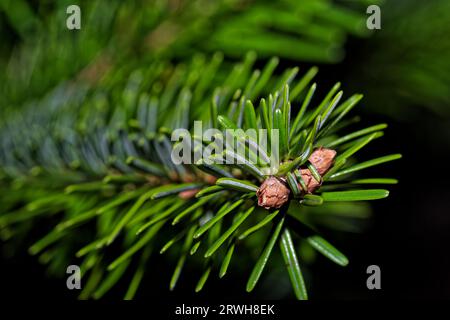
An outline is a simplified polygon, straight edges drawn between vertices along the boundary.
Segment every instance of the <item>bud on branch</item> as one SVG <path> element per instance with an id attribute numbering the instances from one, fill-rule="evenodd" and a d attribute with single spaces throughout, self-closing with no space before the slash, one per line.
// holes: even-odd
<path id="1" fill-rule="evenodd" d="M 263 207 L 266 209 L 279 208 L 288 202 L 290 193 L 290 190 L 285 180 L 286 178 L 270 176 L 261 185 L 256 194 L 258 198 L 258 205 Z M 308 160 L 314 167 L 321 177 L 331 168 L 336 152 L 337 151 L 320 147 L 313 152 Z M 306 190 L 303 190 L 299 184 L 299 188 L 304 193 L 311 193 L 317 189 L 321 185 L 322 181 L 317 181 L 314 176 L 308 168 L 300 169 L 301 176 L 305 182 Z"/>

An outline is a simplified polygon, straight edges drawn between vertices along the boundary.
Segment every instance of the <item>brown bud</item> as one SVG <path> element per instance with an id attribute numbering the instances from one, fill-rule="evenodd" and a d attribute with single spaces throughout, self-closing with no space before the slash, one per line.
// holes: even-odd
<path id="1" fill-rule="evenodd" d="M 309 161 L 316 169 L 322 177 L 331 167 L 333 163 L 333 160 L 336 154 L 335 150 L 320 147 L 313 152 L 310 157 Z M 301 169 L 300 172 L 303 179 L 305 183 L 307 190 L 301 190 L 306 193 L 311 193 L 317 189 L 321 185 L 321 181 L 318 181 L 314 178 L 309 169 Z M 299 184 L 299 188 L 302 189 L 302 188 Z"/>
<path id="2" fill-rule="evenodd" d="M 309 169 L 301 169 L 300 171 L 302 178 L 305 183 L 306 187 L 307 188 L 306 193 L 311 193 L 317 189 L 321 184 L 321 182 L 317 181 L 312 175 Z M 299 189 L 303 191 L 304 191 L 301 186 L 302 185 L 299 185 Z"/>
<path id="3" fill-rule="evenodd" d="M 207 174 L 206 176 L 205 174 L 204 181 L 207 183 L 211 185 L 214 185 L 216 183 L 217 179 L 217 177 Z"/>
<path id="4" fill-rule="evenodd" d="M 263 207 L 266 209 L 275 208 L 279 208 L 287 202 L 289 198 L 290 191 L 285 182 L 281 179 L 271 176 L 264 181 L 256 193 L 258 198 L 258 205 Z"/>
<path id="5" fill-rule="evenodd" d="M 192 198 L 201 190 L 199 189 L 192 189 L 190 190 L 186 190 L 179 193 L 178 196 L 182 199 L 187 200 Z"/>
<path id="6" fill-rule="evenodd" d="M 336 154 L 336 151 L 331 149 L 320 147 L 313 152 L 309 158 L 309 162 L 317 169 L 318 173 L 322 176 L 328 171 L 333 163 L 333 160 Z"/>

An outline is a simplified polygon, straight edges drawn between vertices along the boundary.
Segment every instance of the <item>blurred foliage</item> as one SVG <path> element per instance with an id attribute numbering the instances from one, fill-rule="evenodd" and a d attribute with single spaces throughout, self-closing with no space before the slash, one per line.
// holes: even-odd
<path id="1" fill-rule="evenodd" d="M 192 1 L 174 0 L 123 1 L 113 0 L 79 1 L 82 11 L 82 28 L 78 31 L 69 31 L 66 27 L 66 8 L 74 1 L 43 1 L 7 0 L 0 3 L 0 24 L 6 33 L 1 55 L 0 67 L 6 71 L 0 75 L 0 92 L 3 98 L 0 106 L 16 106 L 29 99 L 40 96 L 63 81 L 80 77 L 84 81 L 95 81 L 103 74 L 115 66 L 119 68 L 133 60 L 142 64 L 153 56 L 181 59 L 189 58 L 193 53 L 221 51 L 230 56 L 239 58 L 249 50 L 255 50 L 261 58 L 275 55 L 302 61 L 325 62 L 337 62 L 342 58 L 344 41 L 347 34 L 367 36 L 362 4 L 351 10 L 326 0 L 302 1 L 288 0 L 278 1 L 196 0 Z"/>
<path id="2" fill-rule="evenodd" d="M 450 114 L 450 36 L 450 2 L 445 0 L 421 1 L 400 1 L 388 1 L 381 7 L 382 13 L 382 29 L 375 32 L 369 41 L 365 41 L 361 48 L 356 48 L 357 54 L 351 57 L 361 56 L 357 64 L 348 64 L 352 75 L 347 77 L 348 82 L 352 88 L 364 89 L 367 99 L 368 106 L 372 112 L 383 113 L 398 119 L 409 121 L 418 121 L 425 110 L 439 116 L 448 118 Z"/>

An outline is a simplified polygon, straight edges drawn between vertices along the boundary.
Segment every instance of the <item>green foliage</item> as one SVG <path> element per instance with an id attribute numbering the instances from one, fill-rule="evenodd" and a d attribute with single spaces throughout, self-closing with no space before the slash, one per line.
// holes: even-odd
<path id="1" fill-rule="evenodd" d="M 235 271 L 240 258 L 254 266 L 245 270 L 249 273 L 247 291 L 253 290 L 269 268 L 268 259 L 277 259 L 274 250 L 280 249 L 286 272 L 298 300 L 308 297 L 302 273 L 306 259 L 298 248 L 307 245 L 342 267 L 349 263 L 345 255 L 324 239 L 327 229 L 358 232 L 358 221 L 367 218 L 370 210 L 364 201 L 385 198 L 389 191 L 382 189 L 363 189 L 382 184 L 395 184 L 397 180 L 380 177 L 359 179 L 356 175 L 363 170 L 401 157 L 395 154 L 360 162 L 354 159 L 359 150 L 384 134 L 385 124 L 355 130 L 346 117 L 363 97 L 359 93 L 345 99 L 338 83 L 328 89 L 313 82 L 319 69 L 277 68 L 283 59 L 333 64 L 341 59 L 346 35 L 366 36 L 364 1 L 353 3 L 352 8 L 326 0 L 304 1 L 289 0 L 277 1 L 152 1 L 151 7 L 144 1 L 81 1 L 84 27 L 75 34 L 63 28 L 67 1 L 58 2 L 54 7 L 38 4 L 34 8 L 24 0 L 0 2 L 0 23 L 13 31 L 17 39 L 6 38 L 1 52 L 0 67 L 6 71 L 0 75 L 2 101 L 0 107 L 0 239 L 12 243 L 26 237 L 33 228 L 41 238 L 34 240 L 28 251 L 57 275 L 64 276 L 67 265 L 75 263 L 81 265 L 84 286 L 79 299 L 101 299 L 120 281 L 131 280 L 124 299 L 132 299 L 154 263 L 162 260 L 173 268 L 168 288 L 175 289 L 186 263 L 202 266 L 195 291 L 207 289 L 207 281 L 217 271 L 220 278 Z M 257 205 L 256 193 L 266 176 L 270 151 L 256 139 L 243 135 L 234 136 L 249 153 L 258 154 L 256 164 L 243 158 L 229 147 L 212 158 L 229 157 L 238 161 L 238 165 L 207 163 L 203 160 L 191 165 L 175 165 L 169 156 L 177 144 L 171 141 L 172 130 L 180 128 L 192 130 L 193 120 L 202 120 L 207 128 L 236 129 L 279 129 L 281 139 L 278 176 L 286 179 L 292 195 L 281 209 L 265 210 Z M 308 160 L 312 152 L 320 146 L 336 149 L 338 156 L 331 170 L 322 177 Z M 306 167 L 322 185 L 314 194 L 305 194 L 306 186 L 299 170 Z M 316 92 L 329 89 L 322 100 Z M 196 142 L 206 144 L 202 137 L 193 137 Z M 259 254 L 256 260 L 251 259 L 253 253 Z"/>
<path id="2" fill-rule="evenodd" d="M 387 190 L 359 188 L 368 185 L 394 182 L 388 179 L 355 180 L 353 175 L 363 169 L 398 159 L 398 154 L 354 164 L 354 154 L 381 135 L 385 125 L 340 134 L 346 127 L 337 124 L 360 99 L 361 95 L 354 95 L 341 103 L 342 92 L 336 84 L 321 101 L 312 95 L 318 84 L 312 83 L 316 67 L 297 77 L 298 68 L 288 69 L 278 77 L 271 59 L 261 72 L 254 71 L 254 54 L 250 53 L 244 61 L 233 68 L 226 77 L 199 72 L 218 62 L 197 57 L 188 65 L 171 65 L 162 61 L 149 66 L 150 74 L 143 69 L 135 70 L 125 84 L 105 81 L 109 86 L 95 87 L 85 92 L 76 92 L 74 98 L 62 100 L 58 93 L 41 100 L 38 107 L 11 114 L 1 124 L 1 138 L 0 161 L 4 186 L 1 193 L 2 211 L 0 218 L 0 229 L 3 239 L 15 238 L 24 232 L 22 226 L 31 226 L 40 220 L 50 227 L 30 249 L 31 254 L 38 255 L 55 269 L 63 270 L 68 262 L 80 261 L 87 283 L 79 298 L 102 298 L 128 271 L 134 274 L 125 298 L 133 298 L 145 273 L 147 262 L 157 259 L 155 252 L 162 254 L 173 252 L 177 257 L 169 287 L 174 290 L 186 263 L 204 264 L 195 292 L 203 290 L 216 269 L 220 277 L 233 271 L 233 260 L 235 248 L 245 242 L 260 254 L 249 276 L 247 291 L 255 289 L 275 248 L 280 247 L 297 299 L 307 298 L 306 288 L 294 244 L 298 237 L 338 265 L 345 266 L 349 260 L 323 237 L 316 227 L 326 224 L 336 207 L 326 203 L 380 199 L 387 196 Z M 216 123 L 224 128 L 280 129 L 282 138 L 278 176 L 287 178 L 294 196 L 280 210 L 266 211 L 257 205 L 256 192 L 265 176 L 263 172 L 267 167 L 263 161 L 238 165 L 197 163 L 192 165 L 175 165 L 169 158 L 174 145 L 170 138 L 172 130 L 182 123 L 182 127 L 191 129 L 192 120 L 204 120 L 210 127 Z M 307 161 L 313 150 L 322 145 L 334 147 L 338 156 L 330 173 L 321 177 Z M 298 168 L 309 168 L 323 184 L 314 194 L 303 194 L 297 187 L 302 184 Z M 267 155 L 270 151 L 246 135 L 236 137 L 247 149 L 260 150 Z M 153 74 L 157 63 L 165 63 L 169 72 Z M 350 228 L 341 221 L 327 226 L 341 230 Z M 229 147 L 221 155 L 237 156 Z M 203 86 L 206 77 L 212 86 Z M 335 191 L 323 191 L 333 186 Z M 364 212 L 352 208 L 349 212 Z M 267 238 L 263 236 L 272 226 Z M 203 144 L 202 137 L 195 138 Z M 113 245 L 116 250 L 106 250 Z"/>

